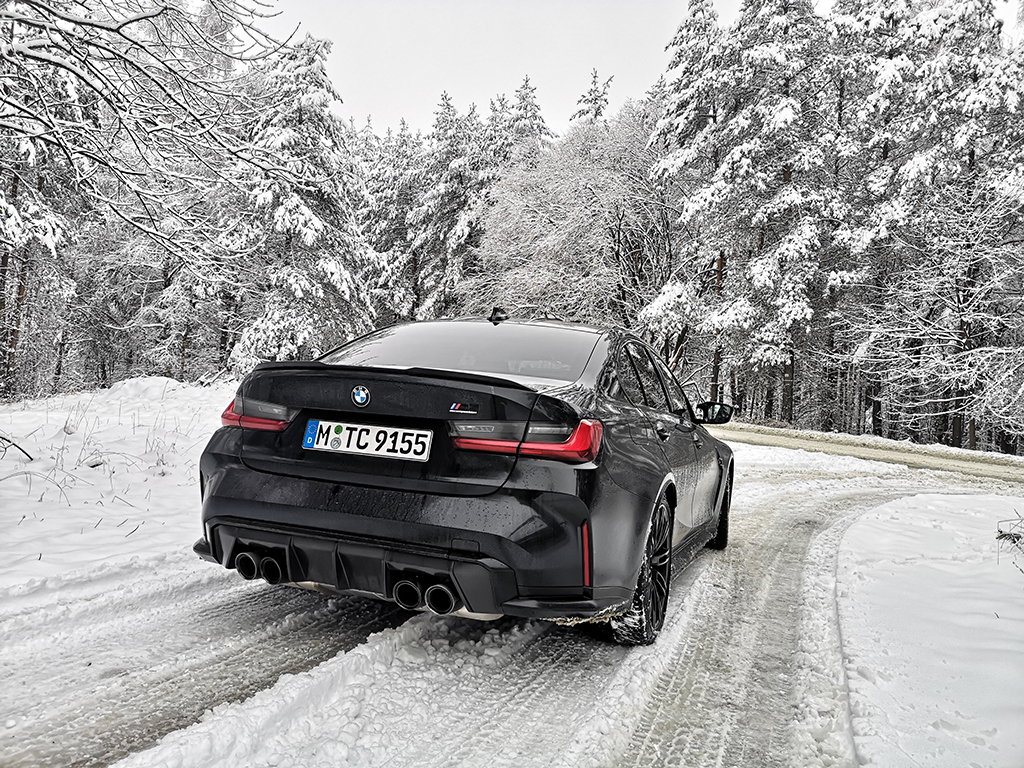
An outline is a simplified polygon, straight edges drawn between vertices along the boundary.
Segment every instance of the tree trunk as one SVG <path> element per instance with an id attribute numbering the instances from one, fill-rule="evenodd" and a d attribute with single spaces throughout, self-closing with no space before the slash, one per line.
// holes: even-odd
<path id="1" fill-rule="evenodd" d="M 29 268 L 31 263 L 27 251 L 23 256 L 18 275 L 17 291 L 14 304 L 4 363 L 4 388 L 9 394 L 13 389 L 15 376 L 14 363 L 15 353 L 20 339 L 23 317 L 23 311 L 27 294 Z"/>
<path id="2" fill-rule="evenodd" d="M 10 249 L 4 248 L 0 257 L 0 339 L 4 338 L 7 326 L 6 319 L 6 300 L 7 282 L 10 265 Z"/>
<path id="3" fill-rule="evenodd" d="M 190 323 L 186 323 L 181 342 L 180 353 L 178 379 L 180 381 L 185 381 L 185 374 L 190 338 L 192 327 Z"/>
<path id="4" fill-rule="evenodd" d="M 737 376 L 735 368 L 733 368 L 730 377 L 730 399 L 735 409 L 737 415 L 742 415 L 744 403 L 743 402 L 744 398 L 742 390 L 738 386 Z"/>
<path id="5" fill-rule="evenodd" d="M 795 368 L 795 352 L 791 351 L 790 356 L 784 367 L 783 374 L 782 413 L 782 420 L 792 424 L 794 420 L 794 390 Z"/>
<path id="6" fill-rule="evenodd" d="M 947 436 L 950 431 L 950 407 L 953 403 L 953 399 L 948 391 L 944 395 L 941 405 L 943 412 L 937 415 L 935 419 L 935 428 L 937 441 L 946 444 L 953 445 L 952 441 Z"/>
<path id="7" fill-rule="evenodd" d="M 964 423 L 962 414 L 957 412 L 952 415 L 951 424 L 951 443 L 952 447 L 958 448 L 962 447 L 963 441 L 963 429 Z"/>
<path id="8" fill-rule="evenodd" d="M 6 341 L 9 326 L 6 316 L 7 312 L 6 301 L 8 276 L 10 268 L 11 250 L 5 246 L 0 255 L 0 341 Z M 20 178 L 17 172 L 17 166 L 15 166 L 8 204 L 13 205 L 18 195 Z"/>
<path id="9" fill-rule="evenodd" d="M 412 257 L 410 263 L 413 300 L 411 306 L 409 320 L 417 320 L 418 311 L 423 301 L 420 279 L 420 263 L 419 252 L 414 249 L 411 255 Z"/>
<path id="10" fill-rule="evenodd" d="M 56 360 L 51 389 L 52 393 L 55 394 L 59 391 L 59 384 L 63 369 L 63 364 L 66 352 L 66 326 L 61 328 L 57 343 L 56 356 Z"/>
<path id="11" fill-rule="evenodd" d="M 722 352 L 720 347 L 715 348 L 712 365 L 710 401 L 719 402 L 723 399 L 720 396 L 720 382 L 719 384 L 722 356 Z"/>
<path id="12" fill-rule="evenodd" d="M 871 403 L 871 434 L 881 437 L 883 435 L 881 386 L 877 384 L 873 384 L 869 396 Z"/>

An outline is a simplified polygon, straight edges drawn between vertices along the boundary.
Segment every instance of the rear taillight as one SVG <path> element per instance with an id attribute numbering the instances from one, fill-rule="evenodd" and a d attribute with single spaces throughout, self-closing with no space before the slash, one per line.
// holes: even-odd
<path id="1" fill-rule="evenodd" d="M 288 428 L 295 417 L 298 413 L 298 409 L 292 409 L 285 406 L 244 398 L 236 397 L 220 416 L 222 425 L 269 431 L 283 431 Z"/>
<path id="2" fill-rule="evenodd" d="M 601 422 L 585 418 L 575 426 L 558 423 L 531 423 L 527 429 L 523 422 L 451 422 L 452 444 L 458 449 L 555 459 L 571 463 L 585 463 L 595 460 L 599 449 L 603 430 Z"/>

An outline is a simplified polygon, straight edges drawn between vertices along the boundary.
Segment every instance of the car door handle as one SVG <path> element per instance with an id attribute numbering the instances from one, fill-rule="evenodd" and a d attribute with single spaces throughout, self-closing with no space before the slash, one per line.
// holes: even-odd
<path id="1" fill-rule="evenodd" d="M 655 423 L 655 431 L 658 436 L 661 440 L 667 440 L 671 434 L 669 430 L 661 421 Z"/>
<path id="2" fill-rule="evenodd" d="M 697 448 L 701 448 L 703 445 L 703 441 L 698 433 L 694 432 L 692 437 L 693 441 Z"/>

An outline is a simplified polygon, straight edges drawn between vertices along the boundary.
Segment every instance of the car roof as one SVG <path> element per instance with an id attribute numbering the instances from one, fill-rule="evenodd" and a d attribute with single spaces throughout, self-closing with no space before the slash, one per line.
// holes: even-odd
<path id="1" fill-rule="evenodd" d="M 613 329 L 586 324 L 570 322 L 555 318 L 537 318 L 525 319 L 511 318 L 494 323 L 487 318 L 476 316 L 462 316 L 464 317 L 446 318 L 431 320 L 418 321 L 417 324 L 447 323 L 487 323 L 516 326 L 547 327 L 565 330 L 573 330 L 586 333 L 599 334 L 606 333 Z"/>

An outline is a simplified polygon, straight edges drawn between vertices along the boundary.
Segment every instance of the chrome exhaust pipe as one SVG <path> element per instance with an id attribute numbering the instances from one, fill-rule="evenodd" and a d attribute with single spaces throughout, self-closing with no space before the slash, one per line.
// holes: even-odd
<path id="1" fill-rule="evenodd" d="M 255 556 L 249 552 L 242 552 L 236 556 L 234 563 L 235 568 L 243 579 L 248 580 L 252 580 L 259 574 L 259 564 Z"/>
<path id="2" fill-rule="evenodd" d="M 457 610 L 462 606 L 459 600 L 447 586 L 440 584 L 435 584 L 428 587 L 425 593 L 425 605 L 434 613 L 442 616 L 447 615 Z"/>
<path id="3" fill-rule="evenodd" d="M 268 557 L 263 558 L 260 562 L 259 569 L 260 574 L 265 581 L 273 586 L 281 583 L 283 575 L 280 563 L 273 557 Z"/>
<path id="4" fill-rule="evenodd" d="M 409 580 L 403 580 L 396 583 L 393 590 L 393 596 L 396 603 L 405 610 L 417 610 L 423 603 L 423 599 L 420 587 L 416 583 Z"/>

